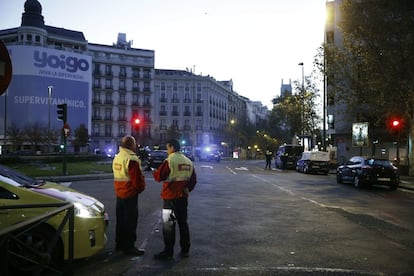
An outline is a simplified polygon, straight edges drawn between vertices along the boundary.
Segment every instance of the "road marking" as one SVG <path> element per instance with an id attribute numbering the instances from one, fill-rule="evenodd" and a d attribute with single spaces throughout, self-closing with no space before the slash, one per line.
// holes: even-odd
<path id="1" fill-rule="evenodd" d="M 236 175 L 238 174 L 229 167 L 227 165 L 226 167 L 232 174 Z"/>
<path id="2" fill-rule="evenodd" d="M 202 168 L 206 168 L 213 169 L 213 166 L 209 165 L 203 165 L 199 166 Z"/>
<path id="3" fill-rule="evenodd" d="M 244 167 L 238 167 L 240 168 L 235 168 L 235 170 L 246 171 L 248 171 L 248 168 Z"/>

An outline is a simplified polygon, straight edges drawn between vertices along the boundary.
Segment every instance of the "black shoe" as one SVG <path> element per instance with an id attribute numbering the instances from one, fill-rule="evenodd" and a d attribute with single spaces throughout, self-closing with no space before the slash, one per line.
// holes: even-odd
<path id="1" fill-rule="evenodd" d="M 159 260 L 172 260 L 173 258 L 173 254 L 169 254 L 164 251 L 163 251 L 159 253 L 154 255 L 154 259 Z"/>
<path id="2" fill-rule="evenodd" d="M 131 256 L 141 256 L 145 254 L 145 251 L 137 249 L 138 248 L 133 247 L 132 248 L 125 250 L 123 250 L 123 254 Z"/>
<path id="3" fill-rule="evenodd" d="M 189 251 L 181 251 L 180 256 L 183 258 L 188 258 L 189 256 Z"/>

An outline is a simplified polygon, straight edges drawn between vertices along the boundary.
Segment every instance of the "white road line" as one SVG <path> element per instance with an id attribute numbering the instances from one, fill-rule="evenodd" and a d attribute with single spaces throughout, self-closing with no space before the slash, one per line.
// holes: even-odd
<path id="1" fill-rule="evenodd" d="M 226 167 L 232 174 L 236 175 L 238 174 L 229 167 L 227 165 Z"/>

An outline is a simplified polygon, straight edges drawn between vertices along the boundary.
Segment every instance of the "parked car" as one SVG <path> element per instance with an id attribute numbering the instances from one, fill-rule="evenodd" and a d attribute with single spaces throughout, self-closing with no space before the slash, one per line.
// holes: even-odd
<path id="1" fill-rule="evenodd" d="M 103 250 L 107 241 L 106 230 L 108 216 L 102 203 L 94 198 L 59 184 L 35 179 L 13 170 L 5 166 L 0 165 L 0 205 L 2 209 L 0 213 L 0 230 L 51 211 L 58 207 L 36 207 L 36 205 L 70 202 L 74 204 L 74 241 L 73 254 L 75 260 L 92 256 Z M 54 235 L 58 230 L 65 212 L 62 212 L 35 226 L 27 229 L 17 237 L 22 243 L 45 255 Z M 9 266 L 13 271 L 31 273 L 39 267 L 37 265 L 18 256 L 30 258 L 34 256 L 30 251 L 21 247 L 18 243 L 12 242 L 9 246 L 9 252 L 15 252 L 9 255 Z M 68 243 L 69 227 L 66 223 L 50 256 L 50 265 L 60 267 L 68 257 L 69 241 Z M 24 208 L 20 205 L 29 205 L 29 208 Z"/>
<path id="2" fill-rule="evenodd" d="M 217 145 L 213 144 L 209 145 L 205 145 L 200 148 L 196 151 L 196 154 L 199 160 L 202 161 L 206 161 L 213 162 L 211 161 L 220 162 L 221 160 L 222 153 L 219 149 Z"/>
<path id="3" fill-rule="evenodd" d="M 192 161 L 196 160 L 195 159 L 194 156 L 191 151 L 185 150 L 187 151 L 182 151 L 183 154 Z"/>
<path id="4" fill-rule="evenodd" d="M 168 154 L 166 150 L 153 150 L 155 151 L 151 151 L 148 155 L 148 166 L 151 168 L 157 169 L 168 156 Z"/>
<path id="5" fill-rule="evenodd" d="M 351 181 L 357 189 L 365 185 L 369 186 L 374 184 L 383 185 L 387 185 L 392 190 L 396 190 L 399 185 L 399 171 L 397 167 L 392 164 L 392 162 L 386 159 L 374 158 L 366 158 L 359 156 L 354 156 L 347 161 L 346 164 L 342 165 L 337 168 L 336 178 L 338 183 L 342 183 L 345 181 Z"/>
<path id="6" fill-rule="evenodd" d="M 297 160 L 296 171 L 306 173 L 319 173 L 328 174 L 330 166 L 330 162 L 329 154 L 328 152 L 318 151 L 306 151 L 304 152 L 303 152 L 301 157 L 298 161 Z"/>
<path id="7" fill-rule="evenodd" d="M 283 169 L 296 169 L 296 164 L 305 148 L 301 147 L 303 146 L 286 144 L 279 147 L 276 153 L 275 160 L 275 162 L 276 168 Z"/>

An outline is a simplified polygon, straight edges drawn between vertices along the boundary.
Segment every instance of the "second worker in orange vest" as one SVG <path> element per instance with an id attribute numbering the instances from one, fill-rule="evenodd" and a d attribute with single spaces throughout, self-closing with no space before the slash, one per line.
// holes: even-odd
<path id="1" fill-rule="evenodd" d="M 178 223 L 180 235 L 181 257 L 188 257 L 190 246 L 190 240 L 189 227 L 187 221 L 187 210 L 189 193 L 193 190 L 197 182 L 196 175 L 192 161 L 180 152 L 180 145 L 177 140 L 173 139 L 167 142 L 167 147 L 168 157 L 153 174 L 154 179 L 159 182 L 163 181 L 161 196 L 163 200 L 162 218 L 163 224 L 164 250 L 153 257 L 156 259 L 173 259 L 175 239 L 175 224 Z"/>

